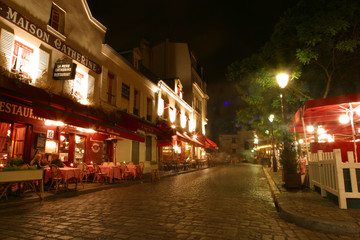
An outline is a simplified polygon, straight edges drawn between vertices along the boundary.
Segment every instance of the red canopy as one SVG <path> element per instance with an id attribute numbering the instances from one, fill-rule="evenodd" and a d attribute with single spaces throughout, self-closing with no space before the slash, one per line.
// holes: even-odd
<path id="1" fill-rule="evenodd" d="M 346 114 L 350 117 L 351 113 L 353 113 L 354 127 L 357 133 L 360 122 L 360 115 L 358 115 L 356 110 L 360 109 L 360 94 L 352 94 L 350 95 L 344 95 L 340 96 L 321 99 L 311 100 L 307 101 L 305 105 L 300 109 L 296 113 L 293 119 L 293 131 L 301 133 L 305 132 L 304 131 L 301 116 L 302 113 L 305 127 L 317 123 L 318 127 L 324 129 L 328 135 L 329 134 L 333 135 L 338 139 L 352 139 L 352 132 L 351 121 L 345 124 L 341 124 L 339 121 L 340 116 Z M 306 133 L 309 134 L 311 137 L 311 133 Z"/>

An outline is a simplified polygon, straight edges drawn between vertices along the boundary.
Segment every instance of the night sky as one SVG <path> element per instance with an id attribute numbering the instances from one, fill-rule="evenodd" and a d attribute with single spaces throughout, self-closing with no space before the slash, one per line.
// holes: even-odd
<path id="1" fill-rule="evenodd" d="M 106 43 L 116 50 L 123 50 L 138 46 L 140 39 L 144 38 L 154 44 L 158 43 L 169 37 L 170 41 L 188 42 L 191 49 L 197 57 L 200 63 L 204 68 L 205 80 L 208 86 L 208 94 L 210 98 L 208 105 L 208 116 L 209 122 L 208 135 L 215 137 L 220 132 L 231 132 L 234 125 L 232 121 L 235 116 L 235 112 L 240 103 L 232 86 L 226 81 L 225 77 L 227 66 L 236 60 L 240 60 L 258 51 L 270 37 L 275 24 L 283 14 L 285 10 L 295 4 L 296 0 L 286 0 L 270 1 L 266 0 L 238 1 L 179 0 L 175 1 L 169 0 L 109 0 L 105 1 L 95 0 L 88 0 L 88 4 L 94 17 L 107 27 Z"/>

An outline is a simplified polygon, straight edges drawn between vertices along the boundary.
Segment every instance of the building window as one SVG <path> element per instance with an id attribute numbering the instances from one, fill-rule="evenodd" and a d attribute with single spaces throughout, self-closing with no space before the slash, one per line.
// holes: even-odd
<path id="1" fill-rule="evenodd" d="M 32 79 L 31 75 L 35 75 L 33 73 L 33 69 L 34 65 L 32 59 L 34 55 L 34 48 L 29 46 L 28 42 L 26 44 L 17 40 L 14 41 L 14 46 L 12 58 L 12 65 L 11 71 L 16 73 L 25 78 L 30 80 L 30 83 Z"/>
<path id="2" fill-rule="evenodd" d="M 139 115 L 140 101 L 140 95 L 138 90 L 134 90 L 134 103 L 133 112 L 135 115 Z"/>
<path id="3" fill-rule="evenodd" d="M 236 143 L 236 139 L 234 138 L 232 138 L 232 143 Z"/>
<path id="4" fill-rule="evenodd" d="M 122 97 L 123 97 L 129 100 L 130 96 L 130 87 L 127 85 L 123 83 L 122 84 Z"/>
<path id="5" fill-rule="evenodd" d="M 53 4 L 51 11 L 50 19 L 49 24 L 51 27 L 62 34 L 64 34 L 65 16 L 65 12 L 58 7 L 54 5 Z"/>
<path id="6" fill-rule="evenodd" d="M 110 73 L 108 73 L 108 89 L 107 93 L 108 97 L 108 103 L 114 105 L 116 104 L 116 83 L 114 75 Z"/>
<path id="7" fill-rule="evenodd" d="M 147 120 L 150 121 L 152 120 L 152 99 L 148 98 L 147 98 L 146 117 Z"/>
<path id="8" fill-rule="evenodd" d="M 88 104 L 87 98 L 88 92 L 88 74 L 84 72 L 80 71 L 80 69 L 77 69 L 76 72 L 74 82 L 73 80 L 72 93 L 73 97 L 79 102 L 83 104 Z"/>

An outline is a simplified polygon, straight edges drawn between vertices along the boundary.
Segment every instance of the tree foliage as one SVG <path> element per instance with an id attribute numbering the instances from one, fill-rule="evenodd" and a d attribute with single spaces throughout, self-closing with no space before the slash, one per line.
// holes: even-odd
<path id="1" fill-rule="evenodd" d="M 270 39 L 260 51 L 248 58 L 235 62 L 228 67 L 228 79 L 237 82 L 237 91 L 248 106 L 237 111 L 237 118 L 239 125 L 249 130 L 258 130 L 259 135 L 268 125 L 267 117 L 272 113 L 276 115 L 276 120 L 281 122 L 281 105 L 279 96 L 281 91 L 276 81 L 276 76 L 281 70 L 290 74 L 290 82 L 283 93 L 286 100 L 286 116 L 289 121 L 294 113 L 306 100 L 344 94 L 354 93 L 360 88 L 354 78 L 360 77 L 360 20 L 360 2 L 353 0 L 300 0 L 297 5 L 287 11 L 277 24 Z"/>

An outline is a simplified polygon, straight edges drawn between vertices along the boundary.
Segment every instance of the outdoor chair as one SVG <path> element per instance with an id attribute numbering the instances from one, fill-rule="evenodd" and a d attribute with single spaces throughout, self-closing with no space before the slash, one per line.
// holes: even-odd
<path id="1" fill-rule="evenodd" d="M 49 186 L 48 190 L 49 192 L 52 188 L 53 186 L 55 189 L 55 193 L 57 192 L 61 184 L 64 186 L 62 175 L 60 170 L 58 166 L 56 165 L 51 165 L 50 168 L 52 176 L 50 185 Z"/>
<path id="2" fill-rule="evenodd" d="M 143 177 L 144 163 L 145 162 L 139 162 L 138 168 L 137 169 L 139 178 L 142 179 Z"/>
<path id="3" fill-rule="evenodd" d="M 83 182 L 85 181 L 86 183 L 88 180 L 88 178 L 89 174 L 87 170 L 87 166 L 86 163 L 80 163 L 79 165 L 78 163 L 77 169 L 78 167 L 81 171 L 81 181 L 83 185 L 84 188 L 84 186 Z"/>
<path id="4" fill-rule="evenodd" d="M 94 183 L 96 179 L 97 182 L 106 183 L 107 181 L 107 173 L 103 173 L 102 174 L 101 169 L 98 164 L 95 163 L 93 164 L 94 168 L 94 177 L 93 181 Z"/>
<path id="5" fill-rule="evenodd" d="M 129 171 L 125 164 L 126 163 L 121 162 L 120 167 L 121 165 L 122 174 L 124 179 L 127 180 L 128 176 L 132 176 L 134 179 L 134 173 L 131 171 Z"/>

